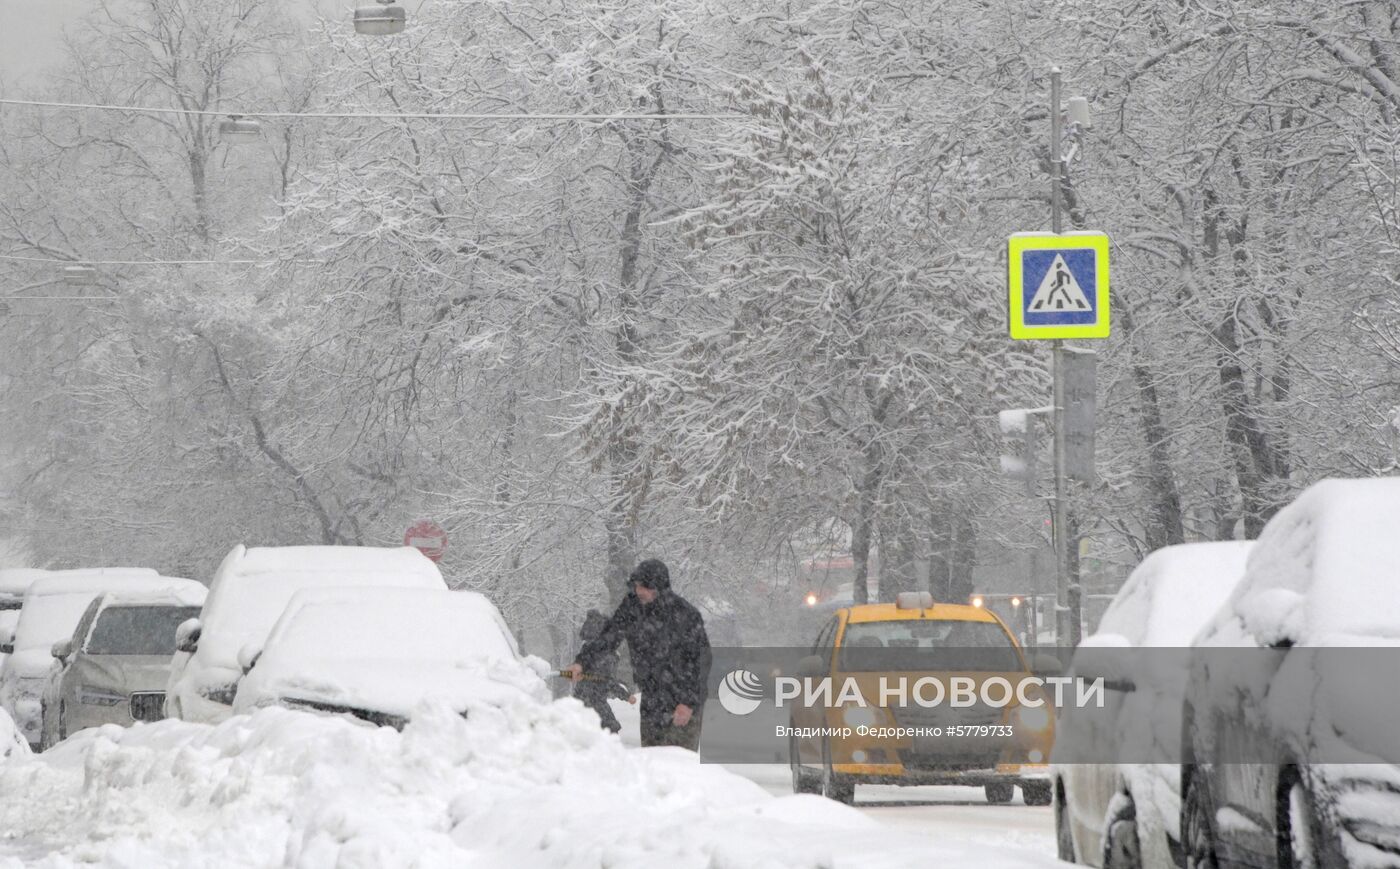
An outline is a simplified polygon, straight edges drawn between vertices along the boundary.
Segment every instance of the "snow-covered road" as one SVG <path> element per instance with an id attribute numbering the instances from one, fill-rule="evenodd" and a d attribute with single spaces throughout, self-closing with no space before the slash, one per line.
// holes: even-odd
<path id="1" fill-rule="evenodd" d="M 857 789 L 856 806 L 866 816 L 906 833 L 933 838 L 944 844 L 951 838 L 972 843 L 1014 847 L 1031 855 L 1046 857 L 1049 863 L 1054 863 L 1055 845 L 1052 808 L 1046 807 L 1029 807 L 1022 804 L 1019 793 L 1012 804 L 992 805 L 987 803 L 980 788 L 958 787 L 922 787 L 862 786 Z M 788 768 L 778 765 L 734 765 L 726 768 L 759 784 L 776 797 L 792 793 Z"/>

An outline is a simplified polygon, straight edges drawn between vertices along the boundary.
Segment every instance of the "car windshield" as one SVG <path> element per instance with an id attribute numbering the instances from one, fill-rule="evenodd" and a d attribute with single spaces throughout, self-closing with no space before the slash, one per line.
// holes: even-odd
<path id="1" fill-rule="evenodd" d="M 175 650 L 175 635 L 177 627 L 185 620 L 199 616 L 200 607 L 144 606 L 116 606 L 106 608 L 99 614 L 84 650 L 90 655 L 172 655 Z"/>
<path id="2" fill-rule="evenodd" d="M 849 671 L 1016 671 L 1022 669 L 1022 662 L 1009 635 L 996 622 L 929 619 L 849 623 L 842 640 L 841 667 Z"/>

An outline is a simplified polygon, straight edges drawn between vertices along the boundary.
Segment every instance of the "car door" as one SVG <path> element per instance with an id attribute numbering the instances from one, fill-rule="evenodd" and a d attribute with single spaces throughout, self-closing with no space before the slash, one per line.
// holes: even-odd
<path id="1" fill-rule="evenodd" d="M 104 597 L 98 597 L 90 603 L 77 624 L 71 637 L 73 652 L 65 663 L 56 660 L 58 670 L 46 685 L 41 700 L 41 728 L 46 744 L 52 744 L 58 740 L 61 728 L 59 718 L 63 711 L 63 698 L 73 671 L 72 664 L 85 646 L 90 632 L 104 601 Z"/>
<path id="2" fill-rule="evenodd" d="M 1079 860 L 1097 867 L 1102 861 L 1106 818 L 1112 801 L 1124 788 L 1124 775 L 1118 764 L 1110 762 L 1087 763 L 1087 757 L 1109 758 L 1120 757 L 1119 744 L 1124 706 L 1136 689 L 1134 683 L 1117 671 L 1103 672 L 1096 666 L 1105 663 L 1104 655 L 1131 661 L 1131 656 L 1114 649 L 1079 650 L 1072 670 L 1075 676 L 1091 680 L 1101 677 L 1106 685 L 1102 706 L 1090 709 L 1067 703 L 1059 710 L 1056 731 L 1060 751 L 1071 755 L 1066 763 L 1057 767 L 1064 785 L 1065 801 Z"/>
<path id="3" fill-rule="evenodd" d="M 1288 654 L 1288 645 L 1275 645 L 1257 649 L 1213 650 L 1209 692 L 1213 702 L 1207 725 L 1213 730 L 1215 754 L 1210 769 L 1216 817 L 1217 850 L 1223 860 L 1251 865 L 1268 865 L 1276 853 L 1275 829 L 1277 765 L 1261 762 L 1240 762 L 1267 757 L 1270 753 L 1263 747 L 1274 746 L 1277 740 L 1269 722 L 1269 690 Z"/>
<path id="4" fill-rule="evenodd" d="M 805 707 L 800 696 L 791 702 L 790 726 L 807 731 L 826 726 L 825 710 L 821 706 Z M 829 674 L 839 623 L 839 616 L 833 616 L 821 629 L 809 651 L 810 655 L 820 658 Z M 806 764 L 819 764 L 821 759 L 820 739 L 810 736 L 798 736 L 795 741 L 798 751 L 800 762 Z"/>

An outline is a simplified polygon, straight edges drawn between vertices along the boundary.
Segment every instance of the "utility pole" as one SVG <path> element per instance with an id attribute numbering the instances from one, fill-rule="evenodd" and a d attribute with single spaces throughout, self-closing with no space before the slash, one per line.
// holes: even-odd
<path id="1" fill-rule="evenodd" d="M 1074 148 L 1070 156 L 1078 152 L 1080 132 L 1090 127 L 1088 100 L 1076 96 L 1064 104 L 1060 68 L 1051 68 L 1050 107 L 1050 193 L 1052 232 L 1014 232 L 1007 241 L 1008 330 L 1012 340 L 1048 340 L 1052 342 L 1053 401 L 1049 408 L 1003 411 L 1000 418 L 1003 435 L 1022 435 L 1022 453 L 1035 449 L 1029 419 L 1033 414 L 1048 413 L 1052 422 L 1054 491 L 1052 507 L 1052 539 L 1056 573 L 1054 622 L 1057 645 L 1069 647 L 1079 644 L 1082 628 L 1079 587 L 1071 568 L 1069 498 L 1071 481 L 1094 484 L 1094 434 L 1096 409 L 1095 352 L 1087 348 L 1067 346 L 1065 339 L 1102 339 L 1110 336 L 1110 239 L 1105 232 L 1076 229 L 1065 233 L 1063 214 L 1065 185 L 1064 120 L 1067 111 Z M 1034 457 L 1002 456 L 1003 472 L 1027 482 L 1027 493 L 1035 495 Z"/>
<path id="2" fill-rule="evenodd" d="M 1056 570 L 1056 641 L 1059 646 L 1077 646 L 1080 631 L 1078 613 L 1071 610 L 1069 547 L 1068 534 L 1068 502 L 1066 419 L 1066 394 L 1064 363 L 1064 340 L 1057 339 L 1052 342 L 1054 495 L 1052 531 Z M 1051 181 L 1050 190 L 1052 233 L 1062 234 L 1062 177 L 1063 173 L 1062 136 L 1061 69 L 1056 65 L 1051 71 L 1050 113 L 1051 127 L 1050 155 Z"/>

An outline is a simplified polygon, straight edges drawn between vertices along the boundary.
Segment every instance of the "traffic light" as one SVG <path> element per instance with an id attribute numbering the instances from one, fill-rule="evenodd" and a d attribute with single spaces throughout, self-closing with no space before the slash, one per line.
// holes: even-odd
<path id="1" fill-rule="evenodd" d="M 1042 411 L 1021 409 L 999 411 L 999 423 L 1002 434 L 1006 437 L 1004 451 L 1000 458 L 1000 466 L 1004 475 L 1024 482 L 1026 493 L 1033 496 L 1035 492 L 1037 476 L 1036 459 L 1036 437 L 1035 416 Z"/>

